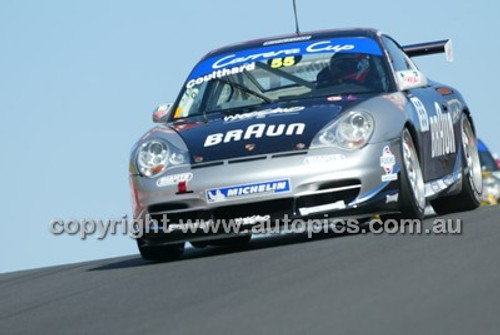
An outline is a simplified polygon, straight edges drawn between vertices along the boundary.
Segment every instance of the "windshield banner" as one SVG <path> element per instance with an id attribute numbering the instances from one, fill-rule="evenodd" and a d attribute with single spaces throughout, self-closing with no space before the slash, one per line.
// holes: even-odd
<path id="1" fill-rule="evenodd" d="M 213 57 L 203 61 L 193 70 L 188 79 L 189 80 L 224 69 L 233 68 L 257 61 L 263 61 L 279 57 L 324 53 L 360 53 L 381 56 L 382 52 L 377 42 L 371 38 L 361 37 L 354 37 L 350 38 L 340 38 L 313 40 L 305 42 L 291 43 L 260 48 L 250 49 L 240 51 L 233 53 Z"/>

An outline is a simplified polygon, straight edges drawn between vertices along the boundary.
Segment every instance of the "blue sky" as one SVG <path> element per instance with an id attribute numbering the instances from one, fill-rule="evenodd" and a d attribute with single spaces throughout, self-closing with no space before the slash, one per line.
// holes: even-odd
<path id="1" fill-rule="evenodd" d="M 84 241 L 75 236 L 51 236 L 47 224 L 54 218 L 98 219 L 118 218 L 131 212 L 128 185 L 127 164 L 130 147 L 151 125 L 151 112 L 157 104 L 173 100 L 194 64 L 209 50 L 234 42 L 293 32 L 294 28 L 291 0 L 238 2 L 233 0 L 205 1 L 186 1 L 0 1 L 0 136 L 3 147 L 0 174 L 2 178 L 0 236 L 0 272 L 137 253 L 135 242 L 128 237 L 119 235 L 101 241 L 91 238 Z M 500 71 L 497 60 L 500 49 L 496 36 L 500 31 L 496 22 L 500 7 L 497 1 L 464 2 L 454 1 L 356 1 L 297 0 L 302 31 L 339 27 L 376 27 L 391 35 L 402 44 L 452 38 L 455 46 L 455 63 L 446 63 L 442 55 L 417 59 L 418 66 L 432 79 L 448 83 L 461 90 L 474 115 L 479 133 L 493 151 L 500 152 L 498 131 L 500 124 L 500 108 L 497 100 Z"/>

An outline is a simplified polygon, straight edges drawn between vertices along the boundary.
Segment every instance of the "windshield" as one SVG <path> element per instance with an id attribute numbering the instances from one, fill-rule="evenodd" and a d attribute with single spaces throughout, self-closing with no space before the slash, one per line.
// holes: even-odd
<path id="1" fill-rule="evenodd" d="M 389 77 L 384 64 L 380 46 L 375 40 L 363 37 L 313 40 L 244 50 L 212 57 L 199 63 L 189 76 L 174 114 L 174 119 L 200 115 L 217 111 L 225 111 L 250 107 L 286 100 L 348 94 L 376 93 L 387 92 L 389 88 Z"/>

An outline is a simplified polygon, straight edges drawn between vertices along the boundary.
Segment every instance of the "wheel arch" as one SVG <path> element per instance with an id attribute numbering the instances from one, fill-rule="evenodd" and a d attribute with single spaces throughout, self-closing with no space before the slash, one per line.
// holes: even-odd
<path id="1" fill-rule="evenodd" d="M 474 120 L 471 113 L 469 108 L 466 106 L 464 106 L 462 112 L 462 113 L 466 115 L 470 122 L 472 126 L 473 131 L 477 138 L 477 132 Z"/>
<path id="2" fill-rule="evenodd" d="M 420 162 L 421 165 L 422 163 L 422 155 L 423 153 L 421 151 L 420 139 L 418 136 L 418 132 L 413 124 L 408 120 L 405 123 L 403 128 L 402 131 L 406 128 L 408 129 L 412 138 L 417 149 L 418 158 Z"/>

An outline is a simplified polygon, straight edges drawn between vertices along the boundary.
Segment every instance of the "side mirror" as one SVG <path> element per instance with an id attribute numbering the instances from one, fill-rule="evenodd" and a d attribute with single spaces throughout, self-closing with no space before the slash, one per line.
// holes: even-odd
<path id="1" fill-rule="evenodd" d="M 417 70 L 407 70 L 403 71 L 396 71 L 396 78 L 398 87 L 401 91 L 418 88 L 427 86 L 427 79 L 423 73 Z"/>
<path id="2" fill-rule="evenodd" d="M 167 103 L 158 106 L 153 113 L 153 117 L 152 118 L 154 123 L 163 123 L 167 121 L 168 119 L 172 109 L 173 103 Z"/>

